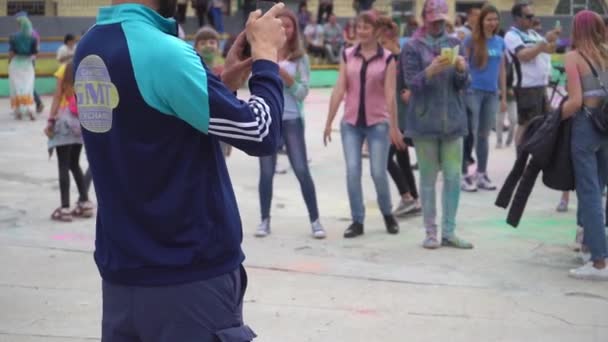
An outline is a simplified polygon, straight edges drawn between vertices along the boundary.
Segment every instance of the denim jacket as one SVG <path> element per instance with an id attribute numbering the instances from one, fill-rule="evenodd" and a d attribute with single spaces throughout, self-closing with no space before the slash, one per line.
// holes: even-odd
<path id="1" fill-rule="evenodd" d="M 429 79 L 425 75 L 425 68 L 430 65 L 433 59 L 441 53 L 441 48 L 460 45 L 459 55 L 464 56 L 464 50 L 459 39 L 452 37 L 444 36 L 431 43 L 423 37 L 414 38 L 407 43 L 402 51 L 400 60 L 402 75 L 412 94 L 406 113 L 405 124 L 405 136 L 415 138 L 454 138 L 468 135 L 468 125 L 464 98 L 470 79 L 468 71 L 460 73 L 451 68 Z"/>

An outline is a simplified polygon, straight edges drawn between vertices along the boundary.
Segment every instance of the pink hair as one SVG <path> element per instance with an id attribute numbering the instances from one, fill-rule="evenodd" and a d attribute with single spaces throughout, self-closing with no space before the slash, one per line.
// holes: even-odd
<path id="1" fill-rule="evenodd" d="M 595 12 L 587 10 L 583 10 L 576 14 L 573 21 L 572 42 L 572 47 L 582 53 L 596 63 L 603 69 L 605 69 L 608 63 L 608 49 L 606 45 L 605 31 L 606 31 L 602 18 Z"/>

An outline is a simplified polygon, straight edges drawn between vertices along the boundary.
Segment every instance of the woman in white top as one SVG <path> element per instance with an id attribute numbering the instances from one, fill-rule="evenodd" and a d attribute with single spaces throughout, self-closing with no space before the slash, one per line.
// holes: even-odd
<path id="1" fill-rule="evenodd" d="M 282 118 L 283 138 L 290 163 L 298 180 L 304 201 L 306 205 L 311 226 L 312 236 L 317 239 L 322 239 L 326 237 L 326 233 L 319 219 L 319 213 L 315 186 L 308 166 L 304 127 L 303 109 L 302 104 L 308 93 L 308 87 L 310 72 L 310 65 L 301 40 L 296 15 L 289 10 L 285 10 L 276 17 L 282 20 L 287 40 L 284 46 L 279 52 L 279 72 L 284 84 L 283 94 L 284 98 L 284 110 Z M 255 233 L 255 237 L 264 237 L 270 234 L 270 214 L 273 191 L 273 180 L 276 168 L 277 154 L 260 158 L 259 194 L 262 220 Z"/>

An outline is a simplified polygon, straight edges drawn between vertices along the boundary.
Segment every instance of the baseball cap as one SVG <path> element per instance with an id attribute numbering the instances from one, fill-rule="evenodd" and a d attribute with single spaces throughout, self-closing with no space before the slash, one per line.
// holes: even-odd
<path id="1" fill-rule="evenodd" d="M 423 14 L 425 21 L 431 22 L 444 20 L 448 20 L 448 6 L 445 0 L 426 0 L 424 4 L 423 10 Z"/>

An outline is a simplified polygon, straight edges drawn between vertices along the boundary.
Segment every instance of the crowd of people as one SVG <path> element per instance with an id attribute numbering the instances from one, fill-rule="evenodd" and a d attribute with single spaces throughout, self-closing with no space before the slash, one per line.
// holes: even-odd
<path id="1" fill-rule="evenodd" d="M 355 23 L 354 19 L 350 20 L 344 28 L 339 24 L 336 16 L 333 11 L 333 0 L 321 0 L 319 3 L 317 16 L 313 16 L 309 10 L 307 1 L 303 0 L 298 4 L 297 14 L 300 30 L 303 34 L 305 47 L 308 54 L 315 59 L 316 64 L 326 63 L 331 64 L 339 64 L 341 55 L 344 49 L 354 45 L 355 37 Z M 374 0 L 353 0 L 353 8 L 358 14 L 369 10 L 373 7 Z"/>
<path id="2" fill-rule="evenodd" d="M 200 8 L 212 12 L 214 27 L 204 26 L 196 33 L 193 47 L 180 40 L 173 16 L 182 16 L 187 1 L 179 1 L 176 14 L 169 1 L 124 1 L 101 9 L 96 23 L 77 45 L 73 35 L 67 35 L 56 56 L 60 66 L 55 75 L 57 83 L 46 128 L 49 153 L 57 155 L 61 205 L 50 216 L 57 221 L 95 217 L 95 208 L 87 193 L 93 180 L 98 202 L 95 260 L 102 277 L 103 308 L 102 341 L 140 336 L 207 341 L 250 341 L 256 334 L 242 320 L 242 305 L 248 277 L 243 266 L 242 225 L 225 160 L 233 147 L 259 158 L 260 223 L 254 233 L 259 239 L 271 235 L 271 207 L 279 146 L 283 143 L 307 208 L 312 238 L 323 239 L 327 235 L 307 154 L 303 105 L 310 89 L 310 55 L 329 56 L 339 63 L 338 78 L 330 98 L 322 141 L 329 145 L 341 103 L 345 111 L 339 123 L 351 220 L 342 236 L 355 239 L 365 233 L 366 208 L 362 190 L 364 150 L 368 155 L 372 181 L 387 234 L 400 233 L 399 219 L 421 215 L 425 234 L 422 244 L 425 249 L 449 248 L 472 249 L 475 245 L 456 232 L 461 192 L 496 191 L 491 175 L 489 133 L 496 128 L 498 148 L 503 148 L 503 119 L 510 120 L 505 146 L 516 145 L 516 162 L 495 203 L 506 207 L 516 184 L 520 183 L 507 222 L 516 224 L 539 171 L 547 172 L 562 191 L 576 190 L 578 200 L 577 217 L 582 266 L 568 272 L 573 278 L 608 281 L 606 217 L 602 194 L 606 188 L 608 164 L 608 30 L 599 14 L 584 9 L 573 18 L 572 45 L 565 58 L 568 97 L 553 109 L 546 97 L 551 71 L 551 53 L 555 52 L 562 32 L 559 25 L 541 35 L 535 29 L 534 7 L 521 2 L 512 7 L 513 26 L 501 32 L 500 12 L 489 3 L 450 24 L 446 0 L 424 0 L 420 24 L 408 22 L 411 38 L 402 45 L 397 24 L 369 8 L 374 1 L 355 1 L 358 16 L 343 30 L 336 24 L 332 1 L 322 1 L 316 20 L 303 7 L 293 12 L 278 3 L 264 15 L 258 10 L 249 15 L 245 32 L 235 37 L 223 56 L 220 47 L 222 29 L 213 0 Z M 19 31 L 10 37 L 10 66 L 11 102 L 16 116 L 34 118 L 34 58 L 40 46 L 27 15 L 17 15 Z M 247 102 L 239 100 L 234 93 L 248 80 L 252 96 Z M 416 152 L 420 186 L 418 190 L 410 156 L 410 147 Z M 73 207 L 70 201 L 70 172 L 80 195 Z M 399 190 L 399 205 L 393 206 L 388 174 Z M 85 143 L 90 170 L 83 172 L 79 162 Z M 103 101 L 93 88 L 103 82 L 109 91 Z M 132 325 L 133 311 L 152 324 Z M 437 186 L 441 174 L 441 219 L 437 209 Z M 165 73 L 149 73 L 149 68 L 166 62 Z"/>
<path id="3" fill-rule="evenodd" d="M 60 197 L 60 206 L 50 215 L 53 220 L 69 222 L 75 217 L 91 218 L 94 214 L 94 206 L 88 198 L 88 192 L 91 182 L 91 171 L 83 172 L 80 166 L 80 156 L 83 149 L 83 145 L 77 111 L 73 80 L 74 70 L 71 64 L 76 48 L 76 37 L 72 34 L 68 34 L 64 37 L 63 44 L 57 49 L 56 58 L 60 66 L 54 75 L 56 79 L 56 85 L 48 120 L 44 132 L 48 138 L 48 149 L 50 157 L 56 153 L 58 166 Z M 35 61 L 40 48 L 40 37 L 33 27 L 31 21 L 25 12 L 20 12 L 15 17 L 19 28 L 18 32 L 12 35 L 9 40 L 9 77 L 11 104 L 15 118 L 19 120 L 26 116 L 32 120 L 36 120 L 35 113 L 39 114 L 44 110 L 44 106 L 34 87 L 35 81 Z M 75 181 L 79 192 L 79 199 L 73 207 L 70 201 L 70 171 Z"/>
<path id="4" fill-rule="evenodd" d="M 551 54 L 559 48 L 562 32 L 559 24 L 541 34 L 535 30 L 539 25 L 533 6 L 523 3 L 514 5 L 511 11 L 513 26 L 505 30 L 501 28 L 499 11 L 490 4 L 470 9 L 467 16 L 450 25 L 447 2 L 440 0 L 426 0 L 423 9 L 421 26 L 414 22 L 407 24 L 414 32 L 404 45 L 399 44 L 399 29 L 395 23 L 373 11 L 362 11 L 353 22 L 354 32 L 343 31 L 343 42 L 349 36 L 349 44 L 338 55 L 339 75 L 330 100 L 324 138 L 326 144 L 331 142 L 333 125 L 340 104 L 344 101 L 344 115 L 339 125 L 346 167 L 346 179 L 352 222 L 344 232 L 345 239 L 364 235 L 365 210 L 361 184 L 363 151 L 369 153 L 371 177 L 376 190 L 378 205 L 388 233 L 399 233 L 398 219 L 421 213 L 426 236 L 421 245 L 429 249 L 444 247 L 471 249 L 473 244 L 456 234 L 457 216 L 461 192 L 495 191 L 497 187 L 491 179 L 490 132 L 497 131 L 497 148 L 516 146 L 518 158 L 528 149 L 536 126 L 529 128 L 531 124 L 549 116 L 552 111 L 561 111 L 566 119 L 582 108 L 593 110 L 606 96 L 588 68 L 578 67 L 585 93 L 577 101 L 577 110 L 568 109 L 576 92 L 573 72 L 568 72 L 567 90 L 571 97 L 561 106 L 551 107 L 546 95 L 552 72 Z M 575 278 L 608 280 L 605 220 L 602 204 L 602 193 L 605 186 L 605 137 L 590 128 L 590 121 L 583 112 L 572 119 L 572 160 L 579 199 L 577 240 L 584 265 L 569 272 Z M 568 55 L 588 53 L 599 70 L 605 70 L 606 46 L 603 19 L 595 12 L 583 11 L 574 18 L 573 41 L 578 40 L 566 57 L 566 69 L 573 69 Z M 325 44 L 327 31 L 334 24 L 331 12 L 324 26 L 308 14 L 304 5 L 296 15 L 308 21 L 298 25 L 304 32 L 303 39 L 311 55 L 333 55 Z M 419 170 L 420 192 L 417 188 L 407 147 L 415 149 Z M 401 196 L 399 205 L 393 208 L 387 175 L 387 168 Z M 436 188 L 439 175 L 442 175 L 441 220 L 437 221 Z M 569 191 L 564 191 L 556 211 L 567 211 Z M 576 134 L 578 126 L 585 126 L 584 130 L 585 138 Z M 306 198 L 305 188 L 298 174 Z M 263 214 L 263 227 L 267 217 Z"/>
<path id="5" fill-rule="evenodd" d="M 564 118 L 572 121 L 571 150 L 578 201 L 577 220 L 579 227 L 577 238 L 585 265 L 570 272 L 573 277 L 608 280 L 605 214 L 601 205 L 608 160 L 608 138 L 594 130 L 588 112 L 599 106 L 606 96 L 602 85 L 608 81 L 608 51 L 603 20 L 595 12 L 583 11 L 573 19 L 573 46 L 566 56 L 568 100 L 559 108 L 551 108 L 547 100 L 547 88 L 551 75 L 551 53 L 555 52 L 562 32 L 558 26 L 542 35 L 533 28 L 538 25 L 532 5 L 518 4 L 512 7 L 513 26 L 503 31 L 499 11 L 490 4 L 471 9 L 466 17 L 457 17 L 453 24 L 449 21 L 447 3 L 443 0 L 426 0 L 422 12 L 422 24 L 412 21 L 405 26 L 412 34 L 404 45 L 400 43 L 400 28 L 392 20 L 366 8 L 370 3 L 361 2 L 358 15 L 343 30 L 337 22 L 331 1 L 322 1 L 317 16 L 312 17 L 304 1 L 296 12 L 285 9 L 278 15 L 286 35 L 286 44 L 278 52 L 279 74 L 284 86 L 282 123 L 285 152 L 300 186 L 310 221 L 312 236 L 319 239 L 325 238 L 314 181 L 308 163 L 304 130 L 304 103 L 309 90 L 311 56 L 325 58 L 339 64 L 339 75 L 331 96 L 323 139 L 329 144 L 340 104 L 344 102 L 344 115 L 339 124 L 346 170 L 346 181 L 352 221 L 343 234 L 346 239 L 364 235 L 365 208 L 362 191 L 362 158 L 368 153 L 372 179 L 376 190 L 378 205 L 388 233 L 399 234 L 399 219 L 420 215 L 426 234 L 421 246 L 428 249 L 443 247 L 471 249 L 474 244 L 455 234 L 461 192 L 495 191 L 497 187 L 491 179 L 489 135 L 493 129 L 497 135 L 496 149 L 516 145 L 518 153 L 531 134 L 527 128 L 535 119 L 545 117 L 552 110 L 560 110 Z M 61 67 L 56 73 L 57 87 L 45 132 L 49 138 L 49 152 L 57 151 L 61 206 L 51 214 L 54 220 L 70 221 L 75 217 L 93 217 L 94 207 L 88 196 L 92 172 L 83 172 L 79 165 L 83 145 L 74 90 L 72 61 L 76 48 L 76 38 L 69 33 L 56 54 Z M 17 20 L 20 30 L 10 38 L 11 103 L 18 118 L 24 115 L 34 119 L 33 60 L 40 46 L 26 15 L 18 15 Z M 263 238 L 271 233 L 271 206 L 278 154 L 260 157 L 259 201 L 261 222 L 254 235 Z M 225 54 L 220 50 L 222 30 L 205 25 L 195 35 L 193 47 L 212 73 L 222 76 Z M 72 208 L 69 198 L 70 171 L 80 192 L 78 200 Z M 441 195 L 442 217 L 438 220 L 436 187 L 439 175 L 443 177 Z M 388 175 L 392 178 L 400 196 L 398 205 L 393 206 Z M 420 184 L 418 189 L 409 150 L 415 150 Z M 569 192 L 564 191 L 557 211 L 567 211 Z M 224 156 L 230 156 L 231 144 L 221 142 Z M 185 1 L 178 1 L 178 22 L 183 14 Z M 599 77 L 594 76 L 592 67 L 599 70 Z"/>
<path id="6" fill-rule="evenodd" d="M 180 26 L 184 24 L 186 20 L 186 15 L 189 3 L 194 11 L 198 20 L 198 26 L 201 27 L 208 25 L 212 27 L 220 33 L 224 33 L 224 18 L 225 2 L 222 0 L 177 0 L 177 9 L 175 13 L 175 18 Z M 244 11 L 251 10 L 255 8 L 254 0 L 246 0 L 243 5 Z"/>

